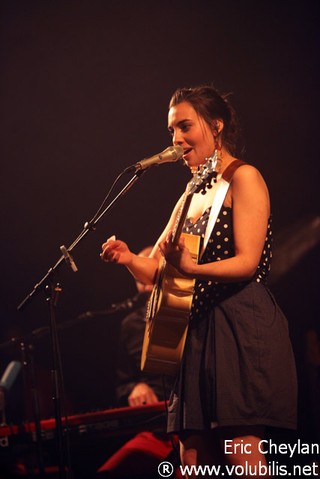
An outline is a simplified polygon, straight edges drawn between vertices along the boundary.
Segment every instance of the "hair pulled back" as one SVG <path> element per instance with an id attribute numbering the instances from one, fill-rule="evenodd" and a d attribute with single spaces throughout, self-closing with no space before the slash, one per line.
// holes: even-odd
<path id="1" fill-rule="evenodd" d="M 204 85 L 191 88 L 180 88 L 176 90 L 172 96 L 169 104 L 169 108 L 177 105 L 183 102 L 188 102 L 194 109 L 204 120 L 209 125 L 212 130 L 213 126 L 213 120 L 222 120 L 224 125 L 222 132 L 222 144 L 232 155 L 236 154 L 239 137 L 239 126 L 234 109 L 227 100 L 227 95 L 222 95 L 212 86 L 208 86 Z"/>

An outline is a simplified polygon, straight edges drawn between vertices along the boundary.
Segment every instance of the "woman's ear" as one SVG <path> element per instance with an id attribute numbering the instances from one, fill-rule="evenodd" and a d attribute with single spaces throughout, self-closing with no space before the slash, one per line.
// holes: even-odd
<path id="1" fill-rule="evenodd" d="M 224 125 L 223 121 L 220 119 L 215 119 L 214 121 L 213 119 L 212 125 L 213 133 L 215 137 L 220 136 L 218 135 L 222 132 Z"/>

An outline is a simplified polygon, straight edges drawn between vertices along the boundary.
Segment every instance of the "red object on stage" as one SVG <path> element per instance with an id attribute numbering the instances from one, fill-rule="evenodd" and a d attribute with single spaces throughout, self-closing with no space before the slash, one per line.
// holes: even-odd
<path id="1" fill-rule="evenodd" d="M 101 432 L 106 435 L 129 434 L 134 434 L 140 431 L 154 431 L 165 432 L 165 415 L 166 409 L 165 402 L 163 401 L 155 404 L 131 407 L 117 408 L 72 415 L 62 418 L 62 424 L 64 428 L 72 431 L 76 431 L 80 436 L 90 432 L 95 433 Z M 23 424 L 17 425 L 4 425 L 0 426 L 0 438 L 15 436 L 24 436 L 29 433 L 35 433 L 36 427 L 34 422 L 24 422 Z M 40 420 L 41 431 L 44 439 L 46 439 L 46 432 L 50 433 L 56 429 L 56 422 L 54 418 Z M 52 438 L 52 433 L 49 437 Z"/>

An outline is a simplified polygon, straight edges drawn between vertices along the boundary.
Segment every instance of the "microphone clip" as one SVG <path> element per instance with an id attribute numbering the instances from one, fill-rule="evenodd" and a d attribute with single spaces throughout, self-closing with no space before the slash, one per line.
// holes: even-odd
<path id="1" fill-rule="evenodd" d="M 78 269 L 72 257 L 67 249 L 63 244 L 61 247 L 60 245 L 60 251 L 61 251 L 66 262 L 71 268 L 73 272 L 77 272 L 78 270 Z"/>

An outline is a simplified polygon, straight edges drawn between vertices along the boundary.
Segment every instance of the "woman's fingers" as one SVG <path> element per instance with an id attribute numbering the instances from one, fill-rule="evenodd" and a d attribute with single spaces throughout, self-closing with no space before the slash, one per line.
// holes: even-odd
<path id="1" fill-rule="evenodd" d="M 101 259 L 104 261 L 108 262 L 112 262 L 116 261 L 116 257 L 120 257 L 119 256 L 116 249 L 117 248 L 121 246 L 121 241 L 117 240 L 116 239 L 115 235 L 113 235 L 104 243 L 102 245 L 102 251 L 100 254 Z"/>

